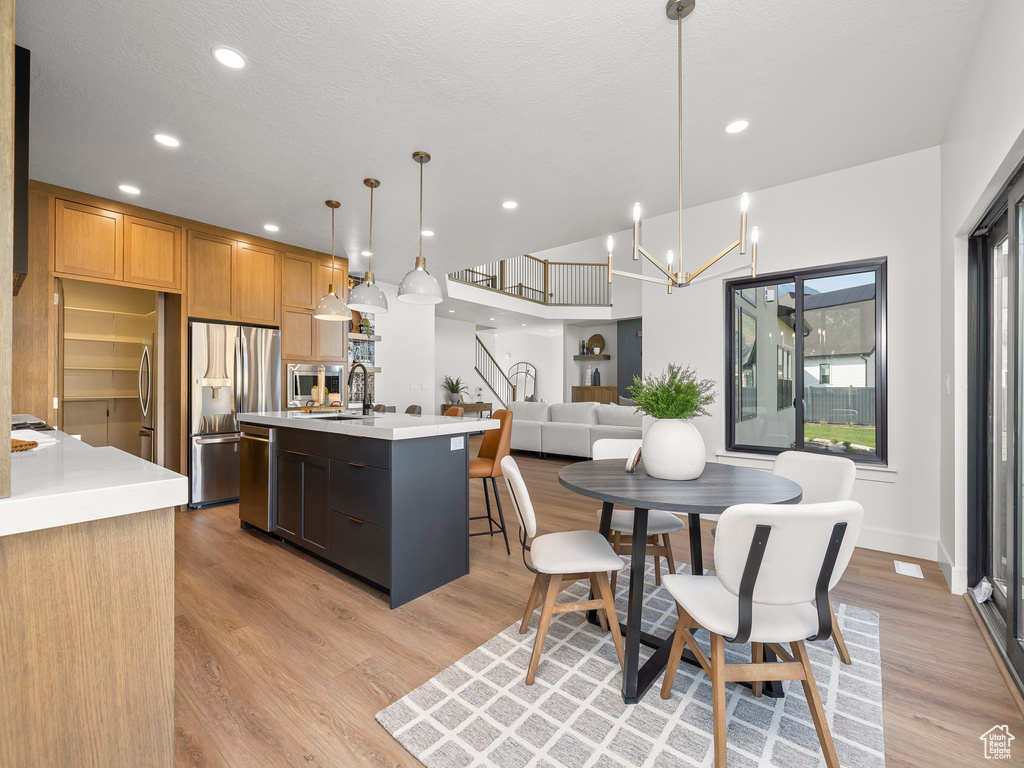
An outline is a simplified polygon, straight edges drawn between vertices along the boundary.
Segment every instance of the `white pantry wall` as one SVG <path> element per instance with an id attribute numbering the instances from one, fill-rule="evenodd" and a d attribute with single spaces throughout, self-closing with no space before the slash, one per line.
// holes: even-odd
<path id="1" fill-rule="evenodd" d="M 968 236 L 1017 165 L 1024 159 L 1024 100 L 1008 95 L 1019 92 L 1019 35 L 1024 26 L 1024 4 L 1016 0 L 992 0 L 975 42 L 973 56 L 963 75 L 941 146 L 941 304 L 942 308 L 940 330 L 942 367 L 940 380 L 942 457 L 938 473 L 941 513 L 939 563 L 954 593 L 963 593 L 967 588 L 967 522 L 968 518 L 967 477 L 968 466 L 967 441 Z"/>
<path id="2" fill-rule="evenodd" d="M 397 300 L 397 286 L 377 281 L 388 299 L 389 313 L 374 315 L 374 330 L 382 339 L 376 346 L 376 363 L 382 370 L 375 378 L 375 401 L 395 406 L 400 414 L 411 404 L 419 404 L 425 413 L 436 414 L 440 401 L 440 393 L 434 382 L 435 317 L 433 306 L 408 304 Z"/>

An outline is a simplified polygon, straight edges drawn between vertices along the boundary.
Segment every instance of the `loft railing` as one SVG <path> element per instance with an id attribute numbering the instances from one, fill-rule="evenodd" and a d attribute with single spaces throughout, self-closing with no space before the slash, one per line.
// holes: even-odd
<path id="1" fill-rule="evenodd" d="M 478 336 L 476 340 L 475 367 L 477 374 L 481 377 L 503 407 L 507 408 L 516 398 L 516 387 L 510 380 Z"/>
<path id="2" fill-rule="evenodd" d="M 503 293 L 537 303 L 558 306 L 610 306 L 611 299 L 607 277 L 607 264 L 601 263 L 554 262 L 537 258 L 528 254 L 456 271 L 448 275 L 449 279 L 478 287 Z"/>

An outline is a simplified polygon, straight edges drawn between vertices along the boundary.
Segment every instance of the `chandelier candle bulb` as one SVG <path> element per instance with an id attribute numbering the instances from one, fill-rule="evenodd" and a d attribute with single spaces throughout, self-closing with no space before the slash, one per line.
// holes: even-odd
<path id="1" fill-rule="evenodd" d="M 751 277 L 756 277 L 756 265 L 759 235 L 759 230 L 757 226 L 754 226 L 751 232 Z"/>
<path id="2" fill-rule="evenodd" d="M 608 236 L 606 243 L 607 249 L 607 282 L 610 286 L 613 281 L 613 248 L 614 242 L 612 236 Z"/>

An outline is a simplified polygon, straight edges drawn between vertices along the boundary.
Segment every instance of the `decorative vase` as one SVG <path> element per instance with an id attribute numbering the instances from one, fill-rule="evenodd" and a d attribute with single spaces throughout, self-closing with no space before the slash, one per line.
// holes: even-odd
<path id="1" fill-rule="evenodd" d="M 595 367 L 593 372 L 592 383 L 593 386 L 600 386 L 601 378 L 599 369 Z"/>
<path id="2" fill-rule="evenodd" d="M 656 419 L 648 428 L 642 439 L 642 462 L 649 476 L 670 480 L 694 480 L 702 474 L 706 461 L 706 448 L 699 431 L 691 420 L 675 419 Z"/>
<path id="3" fill-rule="evenodd" d="M 447 396 L 449 404 L 458 404 L 460 397 L 460 393 L 449 392 Z"/>

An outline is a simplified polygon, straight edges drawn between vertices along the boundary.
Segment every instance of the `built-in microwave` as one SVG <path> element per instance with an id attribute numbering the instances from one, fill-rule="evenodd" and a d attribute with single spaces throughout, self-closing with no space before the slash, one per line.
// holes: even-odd
<path id="1" fill-rule="evenodd" d="M 318 381 L 318 364 L 288 364 L 287 369 L 287 407 L 300 407 L 312 403 L 312 391 Z M 325 373 L 325 387 L 330 394 L 329 398 L 330 404 L 343 404 L 344 367 L 339 365 L 324 365 Z"/>

